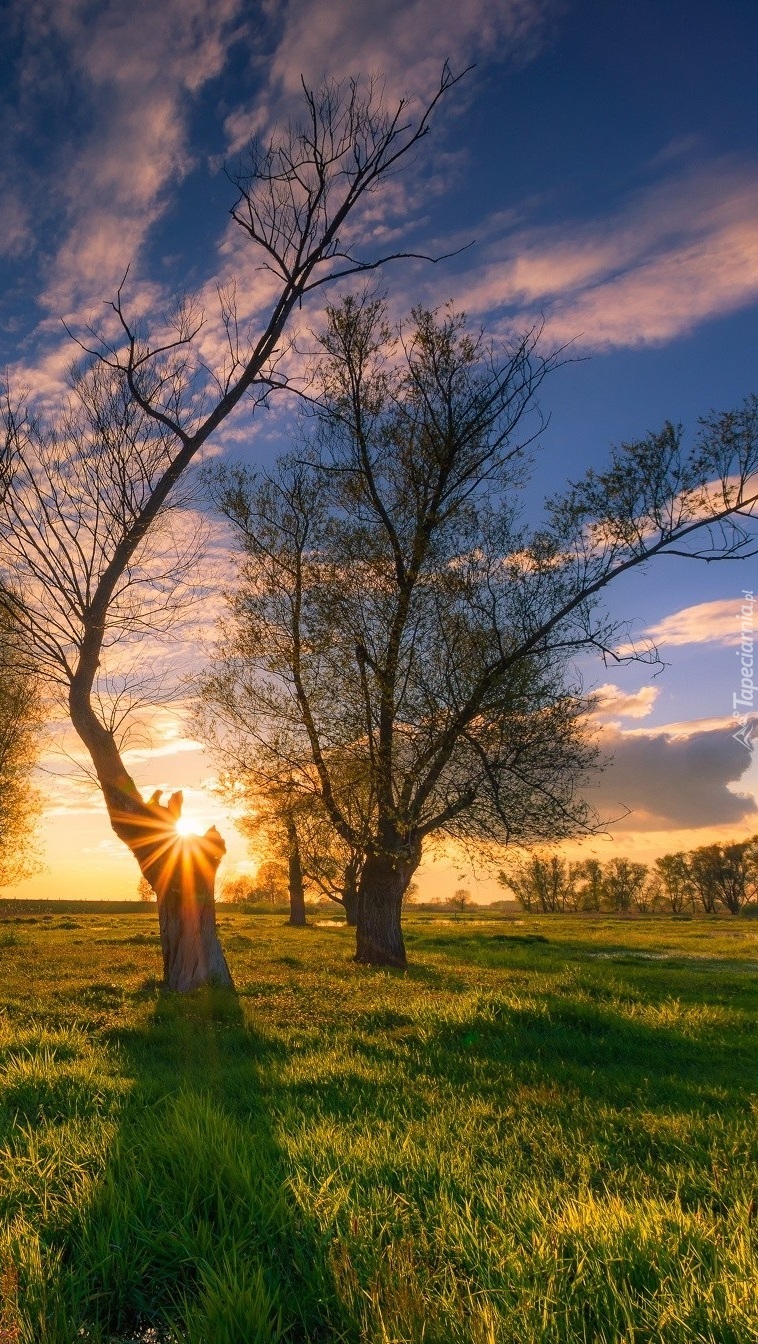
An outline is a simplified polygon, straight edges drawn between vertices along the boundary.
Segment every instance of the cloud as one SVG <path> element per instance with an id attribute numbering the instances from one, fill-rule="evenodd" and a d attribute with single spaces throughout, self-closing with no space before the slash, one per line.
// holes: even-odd
<path id="1" fill-rule="evenodd" d="M 741 599 L 737 597 L 701 603 L 679 610 L 646 630 L 645 635 L 660 645 L 679 645 L 713 643 L 735 647 L 739 644 L 741 625 Z"/>
<path id="2" fill-rule="evenodd" d="M 596 709 L 593 713 L 593 717 L 600 719 L 608 717 L 623 717 L 635 719 L 645 718 L 651 713 L 659 693 L 659 687 L 644 686 L 635 692 L 625 692 L 614 683 L 607 683 L 598 687 L 593 693 L 599 702 Z"/>
<path id="3" fill-rule="evenodd" d="M 26 209 L 12 185 L 6 182 L 0 182 L 0 256 L 12 258 L 20 254 L 29 237 L 29 223 Z"/>
<path id="4" fill-rule="evenodd" d="M 695 171 L 674 173 L 640 190 L 608 217 L 500 232 L 496 219 L 489 224 L 480 267 L 461 277 L 461 290 L 456 300 L 471 314 L 507 313 L 510 321 L 522 324 L 546 316 L 548 337 L 559 342 L 575 340 L 579 347 L 596 350 L 659 344 L 689 333 L 701 322 L 733 311 L 758 299 L 758 166 L 715 160 Z"/>
<path id="5" fill-rule="evenodd" d="M 443 62 L 448 58 L 456 71 L 485 55 L 490 59 L 509 55 L 525 61 L 535 55 L 555 20 L 566 7 L 560 0 L 469 0 L 379 0 L 371 4 L 355 4 L 354 0 L 292 0 L 275 11 L 283 20 L 282 34 L 270 66 L 270 89 L 298 94 L 301 74 L 310 84 L 317 84 L 327 77 L 340 79 L 363 72 L 383 75 L 390 95 L 399 96 L 411 91 L 427 97 L 437 84 Z"/>
<path id="6" fill-rule="evenodd" d="M 593 806 L 604 818 L 617 818 L 624 808 L 630 814 L 616 824 L 614 830 L 649 831 L 743 824 L 757 810 L 754 796 L 734 791 L 752 764 L 753 757 L 733 736 L 734 724 L 703 729 L 691 724 L 688 735 L 675 736 L 667 728 L 626 733 L 610 726 L 601 734 L 600 745 L 612 758 L 596 787 L 587 792 Z"/>
<path id="7" fill-rule="evenodd" d="M 24 57 L 19 79 L 17 140 L 43 113 L 48 117 L 48 136 L 58 152 L 45 181 L 47 195 L 44 216 L 61 242 L 50 251 L 42 303 L 57 314 L 109 296 L 130 261 L 136 260 L 149 230 L 163 210 L 168 186 L 178 184 L 192 163 L 187 131 L 190 98 L 222 70 L 242 7 L 242 0 L 166 0 L 158 7 L 149 0 L 134 0 L 128 5 L 109 0 L 93 9 L 85 0 L 43 0 L 30 7 L 15 6 L 24 35 Z M 76 99 L 79 115 L 71 118 L 70 105 Z M 61 107 L 61 129 L 56 126 L 55 111 Z"/>

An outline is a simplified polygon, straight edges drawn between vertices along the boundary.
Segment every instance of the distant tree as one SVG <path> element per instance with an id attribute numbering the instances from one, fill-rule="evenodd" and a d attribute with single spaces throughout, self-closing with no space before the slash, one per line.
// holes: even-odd
<path id="1" fill-rule="evenodd" d="M 711 914 L 717 911 L 721 898 L 721 886 L 719 876 L 722 861 L 720 845 L 715 844 L 708 846 L 702 846 L 689 853 L 688 863 L 690 876 L 700 905 L 704 913 Z"/>
<path id="2" fill-rule="evenodd" d="M 535 852 L 526 859 L 515 860 L 499 876 L 500 883 L 512 891 L 523 908 L 529 912 L 554 913 L 577 908 L 576 885 L 579 874 L 579 866 L 570 864 L 556 855 Z"/>
<path id="3" fill-rule="evenodd" d="M 287 325 L 314 291 L 343 277 L 369 271 L 408 252 L 361 254 L 360 205 L 375 204 L 377 191 L 427 134 L 433 109 L 457 81 L 445 66 L 436 96 L 413 118 L 405 100 L 389 109 L 382 104 L 378 81 L 327 84 L 319 93 L 306 89 L 303 125 L 290 124 L 266 144 L 255 143 L 233 179 L 239 193 L 232 217 L 248 241 L 265 280 L 253 324 L 238 318 L 233 287 L 220 291 L 220 318 L 227 341 L 214 368 L 196 342 L 204 319 L 192 301 L 182 301 L 160 331 L 130 317 L 120 288 L 102 334 L 87 332 L 85 356 L 92 362 L 73 383 L 71 401 L 48 422 L 7 399 L 4 443 L 0 443 L 0 577 L 13 591 L 13 615 L 22 624 L 28 655 L 64 692 L 72 724 L 90 754 L 115 834 L 128 846 L 157 894 L 165 983 L 171 989 L 190 990 L 207 983 L 231 987 L 231 977 L 215 930 L 214 879 L 226 846 L 214 827 L 204 837 L 182 838 L 175 827 L 184 801 L 177 790 L 163 807 L 159 793 L 145 802 L 122 757 L 123 686 L 106 706 L 114 649 L 140 651 L 146 631 L 155 630 L 157 591 L 162 616 L 172 608 L 177 574 L 155 543 L 202 449 L 244 399 L 251 410 L 288 382 L 281 372 Z M 364 237 L 376 234 L 371 219 L 364 221 Z"/>
<path id="4" fill-rule="evenodd" d="M 252 900 L 252 879 L 247 875 L 238 874 L 234 876 L 230 875 L 224 878 L 221 884 L 219 896 L 222 903 L 241 904 Z"/>
<path id="5" fill-rule="evenodd" d="M 411 881 L 406 889 L 404 900 L 405 904 L 408 905 L 419 903 L 421 899 L 420 888 L 419 883 L 415 881 Z"/>
<path id="6" fill-rule="evenodd" d="M 451 907 L 459 916 L 472 906 L 473 902 L 470 892 L 467 888 L 461 887 L 455 890 L 450 900 Z"/>
<path id="7" fill-rule="evenodd" d="M 39 867 L 33 841 L 41 804 L 41 795 L 31 782 L 31 775 L 38 756 L 41 716 L 38 681 L 23 655 L 12 613 L 0 605 L 0 886 L 11 885 L 30 875 Z"/>
<path id="8" fill-rule="evenodd" d="M 758 836 L 745 841 L 711 845 L 698 848 L 691 853 L 689 863 L 691 877 L 705 913 L 714 913 L 721 905 L 732 914 L 739 914 L 745 905 L 755 898 L 758 887 Z"/>
<path id="9" fill-rule="evenodd" d="M 648 876 L 647 865 L 632 861 L 624 857 L 614 857 L 604 867 L 604 889 L 607 908 L 616 912 L 627 912 L 633 908 L 640 908 L 640 901 L 647 907 L 645 889 Z"/>
<path id="10" fill-rule="evenodd" d="M 251 896 L 253 900 L 267 901 L 274 905 L 286 904 L 289 896 L 287 876 L 287 869 L 281 860 L 273 859 L 266 859 L 260 864 L 251 889 Z"/>
<path id="11" fill-rule="evenodd" d="M 141 876 L 137 885 L 137 897 L 142 902 L 151 902 L 157 899 L 156 894 L 145 876 Z"/>
<path id="12" fill-rule="evenodd" d="M 675 853 L 665 855 L 657 859 L 654 866 L 664 898 L 668 901 L 672 913 L 677 914 L 681 913 L 689 906 L 694 909 L 696 898 L 696 887 L 692 877 L 688 855 L 684 852 L 680 851 Z"/>
<path id="13" fill-rule="evenodd" d="M 656 870 L 651 871 L 645 864 L 646 874 L 642 883 L 635 887 L 632 894 L 632 902 L 635 909 L 642 914 L 649 913 L 660 908 L 663 898 L 662 888 Z"/>
<path id="14" fill-rule="evenodd" d="M 306 879 L 303 864 L 300 829 L 297 815 L 302 799 L 293 788 L 290 779 L 285 775 L 278 779 L 258 780 L 256 786 L 248 776 L 244 783 L 235 778 L 232 784 L 226 777 L 226 792 L 239 805 L 242 796 L 245 800 L 245 810 L 237 822 L 238 828 L 250 839 L 252 851 L 257 852 L 263 846 L 280 873 L 284 870 L 287 875 L 287 893 L 290 909 L 289 923 L 295 927 L 304 927 L 306 923 L 305 897 Z"/>
<path id="15" fill-rule="evenodd" d="M 602 909 L 605 899 L 605 889 L 603 867 L 599 860 L 590 858 L 578 865 L 577 878 L 578 896 L 577 907 L 588 912 L 597 912 Z"/>

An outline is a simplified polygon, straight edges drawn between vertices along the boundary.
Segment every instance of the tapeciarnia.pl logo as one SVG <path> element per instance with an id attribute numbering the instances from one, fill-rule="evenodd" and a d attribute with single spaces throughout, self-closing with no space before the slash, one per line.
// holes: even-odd
<path id="1" fill-rule="evenodd" d="M 755 745 L 752 738 L 756 723 L 750 718 L 755 706 L 755 686 L 753 677 L 754 663 L 754 595 L 752 590 L 742 590 L 742 602 L 740 610 L 740 644 L 736 652 L 741 661 L 739 693 L 733 693 L 733 718 L 741 725 L 732 736 L 751 752 Z"/>

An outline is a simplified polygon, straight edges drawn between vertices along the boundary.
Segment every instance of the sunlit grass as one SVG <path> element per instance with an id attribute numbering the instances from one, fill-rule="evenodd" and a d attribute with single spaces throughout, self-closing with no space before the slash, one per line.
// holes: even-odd
<path id="1" fill-rule="evenodd" d="M 406 1344 L 747 1343 L 758 1336 L 758 923 L 747 920 L 690 921 L 546 918 L 527 921 L 412 917 L 407 933 L 412 965 L 407 974 L 358 968 L 350 961 L 351 934 L 339 925 L 295 931 L 273 918 L 221 911 L 221 931 L 240 996 L 163 997 L 157 987 L 160 959 L 153 911 L 23 918 L 21 907 L 0 925 L 4 970 L 0 993 L 0 1342 L 18 1344 L 159 1340 L 179 1344 L 246 1344 L 306 1341 Z"/>

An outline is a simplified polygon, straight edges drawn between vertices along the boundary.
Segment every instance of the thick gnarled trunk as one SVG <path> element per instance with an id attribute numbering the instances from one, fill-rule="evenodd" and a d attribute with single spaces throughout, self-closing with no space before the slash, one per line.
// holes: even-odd
<path id="1" fill-rule="evenodd" d="M 157 896 L 165 988 L 185 992 L 206 986 L 233 989 L 233 982 L 217 935 L 214 894 L 216 873 L 226 848 L 223 839 L 213 826 L 202 836 L 179 836 L 176 826 L 181 814 L 182 793 L 173 793 L 165 807 L 160 802 L 160 792 L 145 802 L 123 764 L 113 736 L 98 719 L 91 706 L 89 684 L 74 680 L 70 696 L 71 720 L 93 759 L 114 833 L 127 845 Z"/>
<path id="2" fill-rule="evenodd" d="M 380 853 L 368 853 L 364 864 L 359 887 L 357 920 L 356 959 L 360 963 L 404 968 L 407 963 L 401 921 L 403 899 L 420 859 L 420 845 L 398 846 L 396 850 L 385 845 Z"/>
<path id="3" fill-rule="evenodd" d="M 111 825 L 116 833 L 130 849 L 157 896 L 165 988 L 184 992 L 211 985 L 221 988 L 233 988 L 233 982 L 217 934 L 215 908 L 215 875 L 226 849 L 223 839 L 214 826 L 201 836 L 179 836 L 175 828 L 181 812 L 182 794 L 174 793 L 164 808 L 155 794 L 146 804 L 140 797 L 107 788 L 105 794 Z"/>

